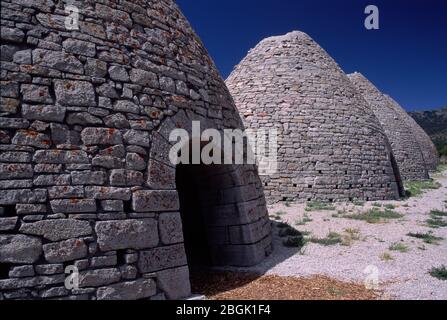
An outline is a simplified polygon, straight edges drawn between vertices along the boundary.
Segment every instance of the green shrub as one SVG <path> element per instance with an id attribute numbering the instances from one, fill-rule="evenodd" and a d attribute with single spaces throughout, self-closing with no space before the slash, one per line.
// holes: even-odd
<path id="1" fill-rule="evenodd" d="M 408 246 L 401 242 L 399 242 L 392 244 L 389 248 L 389 250 L 394 251 L 398 251 L 404 253 L 409 251 L 409 250 Z"/>
<path id="2" fill-rule="evenodd" d="M 388 219 L 398 219 L 403 217 L 404 216 L 392 210 L 388 209 L 382 210 L 378 208 L 374 207 L 367 212 L 362 214 L 345 215 L 342 217 L 355 220 L 360 220 L 365 221 L 372 224 L 377 223 L 379 223 L 387 220 Z"/>
<path id="3" fill-rule="evenodd" d="M 328 203 L 325 203 L 317 201 L 310 201 L 312 202 L 308 202 L 306 207 L 305 210 L 306 211 L 320 211 L 327 210 L 331 211 L 336 209 L 334 206 Z"/>
<path id="4" fill-rule="evenodd" d="M 438 244 L 439 242 L 440 241 L 444 239 L 445 238 L 435 236 L 431 233 L 408 233 L 407 236 L 412 237 L 423 240 L 423 242 L 427 243 L 428 244 Z"/>
<path id="5" fill-rule="evenodd" d="M 283 241 L 283 245 L 287 247 L 291 247 L 302 248 L 305 244 L 305 240 L 303 236 L 302 235 L 299 235 L 295 236 L 291 236 L 289 237 Z"/>
<path id="6" fill-rule="evenodd" d="M 429 273 L 431 276 L 436 278 L 440 280 L 447 281 L 447 268 L 443 265 L 440 267 L 433 267 Z"/>
<path id="7" fill-rule="evenodd" d="M 404 186 L 408 197 L 414 197 L 422 195 L 422 194 L 428 190 L 437 189 L 441 188 L 443 186 L 438 182 L 437 182 L 432 179 L 428 180 L 418 181 L 409 181 L 405 182 Z"/>
<path id="8" fill-rule="evenodd" d="M 326 238 L 316 238 L 314 237 L 309 239 L 310 242 L 323 245 L 325 246 L 329 246 L 338 244 L 342 243 L 342 236 L 339 234 L 334 232 L 330 232 L 327 236 Z"/>

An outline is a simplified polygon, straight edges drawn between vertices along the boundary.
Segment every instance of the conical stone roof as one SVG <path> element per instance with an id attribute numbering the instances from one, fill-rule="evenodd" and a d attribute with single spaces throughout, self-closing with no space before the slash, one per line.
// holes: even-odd
<path id="1" fill-rule="evenodd" d="M 242 116 L 246 127 L 251 129 L 276 127 L 279 133 L 279 145 L 278 156 L 279 168 L 278 173 L 262 177 L 267 198 L 272 202 L 282 200 L 361 200 L 394 199 L 399 197 L 399 172 L 392 162 L 393 157 L 389 143 L 381 125 L 368 105 L 333 59 L 316 43 L 307 34 L 300 32 L 292 32 L 285 35 L 264 39 L 240 62 L 226 81 L 228 87 Z"/>
<path id="2" fill-rule="evenodd" d="M 425 164 L 428 170 L 432 171 L 436 170 L 439 163 L 439 154 L 435 145 L 432 140 L 422 127 L 391 97 L 389 95 L 385 95 L 385 96 L 394 108 L 402 117 L 406 123 L 408 127 L 412 130 L 414 136 L 421 149 Z"/>
<path id="3" fill-rule="evenodd" d="M 415 134 L 415 126 L 409 125 L 409 115 L 403 112 L 402 108 L 388 98 L 364 76 L 359 73 L 354 73 L 349 75 L 351 81 L 369 104 L 372 110 L 379 120 L 387 135 L 390 142 L 403 179 L 408 180 L 423 180 L 429 178 L 428 167 L 424 158 L 421 146 Z"/>
<path id="4" fill-rule="evenodd" d="M 201 130 L 244 127 L 224 82 L 202 44 L 173 0 L 105 0 L 99 1 L 1 0 L 1 65 L 0 153 L 0 299 L 117 299 L 182 298 L 190 296 L 188 242 L 184 228 L 190 225 L 200 236 L 200 255 L 209 257 L 211 264 L 245 266 L 256 264 L 271 252 L 270 225 L 260 179 L 255 165 L 195 166 L 192 171 L 186 166 L 180 170 L 169 160 L 170 134 L 174 129 L 185 129 L 191 137 L 191 121 L 200 121 Z M 80 290 L 74 291 L 64 288 L 64 266 L 78 267 Z M 187 197 L 192 191 L 195 201 Z"/>

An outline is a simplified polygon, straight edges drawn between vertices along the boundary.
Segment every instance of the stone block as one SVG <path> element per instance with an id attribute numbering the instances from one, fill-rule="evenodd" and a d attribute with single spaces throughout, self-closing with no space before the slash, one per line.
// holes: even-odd
<path id="1" fill-rule="evenodd" d="M 47 239 L 53 241 L 58 241 L 85 236 L 91 235 L 93 231 L 88 221 L 84 221 L 71 219 L 56 219 L 54 220 L 44 220 L 32 223 L 26 223 L 21 225 L 20 232 L 26 234 L 42 236 Z"/>
<path id="2" fill-rule="evenodd" d="M 153 249 L 142 251 L 140 253 L 140 257 L 138 267 L 141 273 L 149 273 L 166 269 L 183 266 L 187 264 L 185 249 L 183 244 L 177 244 L 170 246 L 162 247 L 158 247 Z"/>
<path id="3" fill-rule="evenodd" d="M 87 213 L 96 212 L 96 202 L 92 199 L 57 199 L 59 200 L 54 200 L 50 201 L 53 212 L 58 213 Z"/>
<path id="4" fill-rule="evenodd" d="M 187 298 L 191 296 L 191 287 L 189 277 L 189 270 L 187 266 L 178 268 L 170 269 L 157 272 L 157 281 L 160 288 L 164 293 L 167 298 L 173 300 L 183 299 Z"/>
<path id="5" fill-rule="evenodd" d="M 127 282 L 120 283 L 106 287 L 102 287 L 98 289 L 97 294 L 97 300 L 137 300 L 141 299 L 148 298 L 156 294 L 156 287 L 155 282 L 151 279 L 140 279 L 135 281 Z"/>
<path id="6" fill-rule="evenodd" d="M 160 239 L 164 245 L 168 245 L 172 244 L 184 242 L 183 235 L 182 222 L 180 214 L 181 213 L 175 212 L 171 213 L 163 213 L 159 215 L 159 225 Z"/>
<path id="7" fill-rule="evenodd" d="M 177 192 L 169 190 L 165 191 L 160 191 L 150 190 L 142 191 L 144 190 L 134 192 L 132 198 L 132 206 L 134 211 L 139 212 L 153 212 L 174 211 L 178 211 L 180 206 Z"/>
<path id="8" fill-rule="evenodd" d="M 81 239 L 71 239 L 55 243 L 51 243 L 43 245 L 43 249 L 45 258 L 47 262 L 52 263 L 60 263 L 80 259 L 86 257 L 88 253 L 86 243 Z"/>
<path id="9" fill-rule="evenodd" d="M 98 239 L 98 243 L 101 251 L 105 252 L 107 251 L 125 249 L 144 249 L 154 247 L 157 245 L 159 240 L 156 220 L 152 219 L 136 219 L 132 220 L 108 221 L 97 222 L 95 228 Z"/>
<path id="10" fill-rule="evenodd" d="M 41 240 L 37 238 L 24 235 L 0 235 L 0 263 L 12 263 L 16 264 L 25 263 L 23 264 L 36 262 L 39 258 L 42 252 L 42 244 Z"/>

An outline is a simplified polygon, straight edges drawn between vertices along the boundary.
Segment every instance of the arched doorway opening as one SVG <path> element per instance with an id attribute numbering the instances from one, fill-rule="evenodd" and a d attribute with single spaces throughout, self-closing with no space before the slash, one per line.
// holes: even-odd
<path id="1" fill-rule="evenodd" d="M 225 227 L 219 225 L 218 221 L 215 220 L 216 201 L 219 201 L 219 190 L 222 186 L 224 174 L 231 174 L 231 166 L 227 165 L 181 165 L 176 166 L 176 183 L 180 204 L 180 212 L 182 220 L 185 249 L 189 266 L 191 270 L 205 268 L 225 264 L 225 261 L 219 261 L 217 252 L 228 243 L 226 235 Z"/>

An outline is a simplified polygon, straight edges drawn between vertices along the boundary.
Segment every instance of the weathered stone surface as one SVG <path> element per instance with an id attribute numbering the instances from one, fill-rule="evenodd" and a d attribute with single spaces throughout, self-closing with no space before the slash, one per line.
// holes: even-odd
<path id="1" fill-rule="evenodd" d="M 78 238 L 84 236 L 88 236 L 92 234 L 92 229 L 88 221 L 84 221 L 71 219 L 58 219 L 54 220 L 44 220 L 33 223 L 26 223 L 21 225 L 20 232 L 26 234 L 42 236 L 47 239 L 53 241 L 59 241 L 74 238 Z"/>
<path id="2" fill-rule="evenodd" d="M 5 113 L 11 114 L 15 114 L 18 112 L 19 100 L 10 98 L 0 97 L 0 112 Z"/>
<path id="3" fill-rule="evenodd" d="M 107 269 L 103 269 L 91 270 L 85 271 L 80 273 L 79 278 L 79 284 L 80 288 L 91 287 L 97 287 L 111 284 L 119 281 L 121 275 L 118 269 L 111 268 Z"/>
<path id="4" fill-rule="evenodd" d="M 44 103 L 51 104 L 53 101 L 50 95 L 48 86 L 44 86 L 31 84 L 22 84 L 21 87 L 21 93 L 23 97 L 23 102 Z"/>
<path id="5" fill-rule="evenodd" d="M 17 98 L 19 97 L 19 85 L 17 82 L 9 81 L 0 81 L 0 86 L 1 84 L 0 91 L 2 97 Z"/>
<path id="6" fill-rule="evenodd" d="M 121 81 L 125 82 L 129 81 L 129 76 L 125 68 L 118 66 L 111 66 L 109 69 L 109 73 L 112 80 Z"/>
<path id="7" fill-rule="evenodd" d="M 99 96 L 114 99 L 118 98 L 119 96 L 117 91 L 112 83 L 105 83 L 96 88 L 96 92 Z"/>
<path id="8" fill-rule="evenodd" d="M 83 112 L 79 113 L 73 113 L 67 116 L 66 122 L 70 125 L 80 125 L 84 126 L 89 125 L 100 125 L 104 122 L 101 119 L 87 112 Z"/>
<path id="9" fill-rule="evenodd" d="M 159 271 L 164 269 L 177 267 L 181 266 L 185 266 L 187 263 L 185 250 L 183 244 L 179 244 L 171 246 L 154 248 L 154 249 L 143 251 L 141 251 L 140 255 L 140 259 L 138 265 L 140 272 L 145 273 Z"/>
<path id="10" fill-rule="evenodd" d="M 17 47 L 19 46 L 13 45 L 4 44 L 0 45 L 0 60 L 3 61 L 12 61 L 13 59 L 14 54 L 21 48 Z"/>
<path id="11" fill-rule="evenodd" d="M 150 297 L 156 294 L 156 287 L 155 282 L 151 279 L 142 279 L 134 281 L 121 283 L 114 285 L 106 287 L 102 287 L 98 289 L 97 296 L 97 300 L 136 300 Z"/>
<path id="12" fill-rule="evenodd" d="M 146 168 L 146 162 L 143 157 L 135 153 L 128 153 L 126 156 L 126 168 L 130 170 L 145 170 Z"/>
<path id="13" fill-rule="evenodd" d="M 34 49 L 32 54 L 33 56 L 33 63 L 62 71 L 77 74 L 83 74 L 84 70 L 83 65 L 77 58 L 71 55 L 60 52 L 41 49 Z"/>
<path id="14" fill-rule="evenodd" d="M 60 199 L 58 200 L 51 200 L 51 207 L 54 213 L 83 213 L 96 212 L 96 201 L 89 199 Z"/>
<path id="15" fill-rule="evenodd" d="M 4 162 L 9 163 L 7 162 L 18 163 L 24 163 L 31 162 L 32 156 L 31 158 L 31 153 L 25 152 L 18 152 L 12 151 L 10 152 L 4 152 L 0 153 L 0 162 Z"/>
<path id="16" fill-rule="evenodd" d="M 95 44 L 85 41 L 73 39 L 66 39 L 63 43 L 62 45 L 66 52 L 75 53 L 73 54 L 83 55 L 91 57 L 95 57 L 96 51 Z"/>
<path id="17" fill-rule="evenodd" d="M 56 98 L 57 102 L 63 105 L 74 106 L 96 106 L 95 91 L 91 83 L 85 81 L 63 80 L 55 80 L 55 88 Z"/>
<path id="18" fill-rule="evenodd" d="M 12 268 L 9 272 L 9 277 L 14 278 L 32 277 L 33 276 L 35 275 L 34 269 L 32 265 L 27 265 L 25 266 L 17 266 Z"/>
<path id="19" fill-rule="evenodd" d="M 22 163 L 10 164 L 0 163 L 0 179 L 11 179 L 30 178 L 33 176 L 33 172 L 32 165 L 28 164 L 20 164 Z"/>
<path id="20" fill-rule="evenodd" d="M 160 287 L 163 291 L 168 299 L 176 300 L 181 299 L 187 298 L 191 296 L 191 287 L 189 279 L 189 270 L 187 266 L 183 267 L 177 268 L 157 272 L 157 278 Z"/>
<path id="21" fill-rule="evenodd" d="M 66 108 L 59 106 L 32 105 L 24 104 L 22 107 L 22 111 L 23 117 L 29 120 L 39 120 L 46 121 L 61 122 L 65 119 Z"/>
<path id="22" fill-rule="evenodd" d="M 25 35 L 24 32 L 18 29 L 9 28 L 9 27 L 2 26 L 1 30 L 0 31 L 0 38 L 3 40 L 15 42 L 19 43 L 23 41 Z"/>
<path id="23" fill-rule="evenodd" d="M 60 263 L 74 260 L 83 258 L 87 256 L 88 252 L 87 247 L 85 243 L 82 239 L 71 239 L 69 240 L 47 244 L 43 245 L 43 249 L 46 261 L 53 263 Z"/>
<path id="24" fill-rule="evenodd" d="M 160 238 L 163 244 L 166 245 L 172 244 L 179 243 L 183 242 L 183 235 L 182 222 L 181 218 L 180 213 L 164 213 L 159 215 L 159 224 Z"/>
<path id="25" fill-rule="evenodd" d="M 392 166 L 387 138 L 378 120 L 368 105 L 337 64 L 326 52 L 305 33 L 295 31 L 285 35 L 267 38 L 260 42 L 240 63 L 226 81 L 228 87 L 242 116 L 246 128 L 253 129 L 266 128 L 278 130 L 278 145 L 277 170 L 271 166 L 272 162 L 259 163 L 259 171 L 266 173 L 261 177 L 265 193 L 269 202 L 288 201 L 347 201 L 357 199 L 372 200 L 395 199 L 399 197 L 399 191 L 396 187 L 397 175 L 393 174 Z M 206 101 L 210 97 L 201 96 Z"/>
<path id="26" fill-rule="evenodd" d="M 158 237 L 157 222 L 153 219 L 142 219 L 140 220 L 129 220 L 113 221 L 97 222 L 96 225 L 95 230 L 98 237 L 98 243 L 101 251 L 107 251 L 125 249 L 144 249 L 153 247 L 158 244 Z"/>
<path id="27" fill-rule="evenodd" d="M 66 23 L 75 22 L 65 10 L 70 1 L 38 0 L 3 0 L 0 21 L 3 39 L 1 44 L 0 103 L 0 233 L 35 237 L 39 243 L 39 257 L 28 262 L 10 263 L 8 278 L 0 280 L 0 299 L 143 299 L 183 296 L 188 284 L 176 269 L 186 264 L 178 217 L 179 205 L 175 189 L 175 168 L 168 163 L 169 133 L 176 128 L 183 128 L 190 133 L 192 120 L 198 120 L 207 128 L 243 128 L 240 118 L 222 79 L 202 45 L 172 0 L 136 1 L 77 1 L 73 3 L 79 10 L 78 28 L 71 29 Z M 261 185 L 254 166 L 235 166 L 231 172 L 216 169 L 216 177 L 223 171 L 225 178 L 201 178 L 202 172 L 197 171 L 197 180 L 205 182 L 196 190 L 207 190 L 199 199 L 209 199 L 210 217 L 218 217 L 220 211 L 213 201 L 227 202 L 242 217 L 226 215 L 226 223 L 232 226 L 259 220 L 265 208 L 249 211 L 235 202 L 249 198 L 262 199 Z M 81 289 L 66 290 L 64 268 L 74 264 L 81 272 Z M 139 263 L 147 270 L 173 270 L 159 275 L 139 269 Z M 245 251 L 234 249 L 239 258 L 246 252 L 251 262 L 251 249 Z M 147 164 L 156 158 L 167 167 Z M 229 261 L 236 261 L 229 252 L 221 255 Z M 261 252 L 267 244 L 249 246 Z M 227 225 L 221 224 L 223 234 Z"/>
<path id="28" fill-rule="evenodd" d="M 132 82 L 140 85 L 149 87 L 154 88 L 158 88 L 159 84 L 158 83 L 157 75 L 155 73 L 139 69 L 132 69 L 130 72 L 130 79 Z"/>
<path id="29" fill-rule="evenodd" d="M 423 153 L 416 136 L 418 125 L 414 123 L 410 123 L 410 116 L 394 101 L 384 95 L 367 79 L 361 73 L 354 73 L 349 75 L 351 81 L 369 104 L 372 110 L 380 122 L 390 142 L 393 153 L 403 179 L 408 180 L 421 180 L 428 179 L 430 166 L 426 164 Z M 431 145 L 426 142 L 422 145 Z"/>
<path id="30" fill-rule="evenodd" d="M 170 190 L 175 189 L 175 178 L 176 172 L 174 168 L 163 163 L 159 161 L 150 159 L 149 163 L 147 181 L 147 185 L 153 189 L 159 189 L 163 190 L 166 189 Z"/>
<path id="31" fill-rule="evenodd" d="M 50 124 L 51 132 L 51 136 L 52 140 L 55 145 L 74 145 L 76 146 L 81 144 L 81 142 L 80 133 L 74 130 L 70 130 L 68 126 L 62 124 L 52 123 Z"/>
<path id="32" fill-rule="evenodd" d="M 16 213 L 19 215 L 32 214 L 36 214 L 43 213 L 43 214 L 47 213 L 47 208 L 45 204 L 17 204 L 16 207 Z"/>
<path id="33" fill-rule="evenodd" d="M 122 143 L 122 135 L 120 131 L 112 128 L 87 128 L 82 131 L 81 136 L 82 141 L 87 145 L 114 145 Z"/>
<path id="34" fill-rule="evenodd" d="M 119 200 L 105 200 L 101 201 L 101 207 L 104 211 L 109 212 L 120 212 L 124 210 L 124 208 L 123 201 Z"/>
<path id="35" fill-rule="evenodd" d="M 68 174 L 53 174 L 47 175 L 49 174 L 45 175 L 40 175 L 36 177 L 33 181 L 34 185 L 37 186 L 66 186 L 70 184 L 71 182 L 71 176 Z"/>
<path id="36" fill-rule="evenodd" d="M 14 63 L 28 65 L 32 63 L 32 50 L 28 49 L 26 50 L 21 50 L 14 53 L 13 59 Z"/>
<path id="37" fill-rule="evenodd" d="M 120 157 L 110 156 L 95 156 L 92 160 L 92 165 L 109 169 L 114 169 L 123 168 L 125 163 L 124 164 L 124 159 L 118 158 Z"/>
<path id="38" fill-rule="evenodd" d="M 91 264 L 90 262 L 91 267 L 96 268 L 108 267 L 117 265 L 117 256 L 115 255 L 110 255 L 108 256 L 104 256 L 91 258 Z"/>
<path id="39" fill-rule="evenodd" d="M 36 273 L 42 275 L 49 275 L 60 274 L 64 272 L 64 269 L 63 264 L 47 264 L 43 265 L 36 265 L 35 268 Z"/>
<path id="40" fill-rule="evenodd" d="M 33 158 L 33 161 L 40 163 L 68 164 L 77 163 L 89 163 L 89 159 L 87 155 L 84 151 L 76 150 L 71 151 L 67 150 L 37 150 Z"/>
<path id="41" fill-rule="evenodd" d="M 48 194 L 50 199 L 67 199 L 82 198 L 84 195 L 84 188 L 80 186 L 54 186 L 49 188 L 48 189 Z"/>
<path id="42" fill-rule="evenodd" d="M 0 117 L 0 128 L 7 129 L 25 129 L 29 127 L 29 123 L 26 119 L 10 118 L 4 118 Z"/>
<path id="43" fill-rule="evenodd" d="M 85 71 L 87 75 L 95 77 L 104 77 L 107 73 L 107 63 L 103 61 L 96 59 L 92 59 L 88 58 L 85 67 Z"/>
<path id="44" fill-rule="evenodd" d="M 110 177 L 110 185 L 115 186 L 138 186 L 142 185 L 144 180 L 143 173 L 138 171 L 130 170 L 118 169 L 114 169 L 116 170 L 111 170 Z"/>
<path id="45" fill-rule="evenodd" d="M 27 130 L 21 130 L 16 132 L 15 136 L 13 137 L 12 142 L 14 144 L 25 146 L 31 146 L 33 147 L 46 149 L 50 147 L 51 143 L 51 141 L 49 137 L 45 134 L 39 133 L 37 131 Z"/>
<path id="46" fill-rule="evenodd" d="M 150 145 L 150 138 L 149 133 L 145 132 L 146 131 L 132 130 L 128 130 L 124 135 L 124 139 L 127 144 L 140 146 L 145 147 L 149 147 Z"/>
<path id="47" fill-rule="evenodd" d="M 154 191 L 137 191 L 133 193 L 132 202 L 133 209 L 137 212 L 171 211 L 175 211 L 179 210 L 179 202 L 178 195 L 176 191 Z"/>
<path id="48" fill-rule="evenodd" d="M 85 189 L 87 197 L 92 198 L 98 200 L 121 200 L 126 201 L 130 200 L 132 194 L 130 188 L 105 187 L 95 187 L 97 186 L 91 187 L 87 186 Z"/>
<path id="49" fill-rule="evenodd" d="M 17 224 L 18 218 L 19 217 L 5 217 L 7 218 L 0 217 L 0 231 L 7 231 L 14 230 Z"/>
<path id="50" fill-rule="evenodd" d="M 139 106 L 132 102 L 127 100 L 119 100 L 113 105 L 113 109 L 118 112 L 130 113 L 139 114 L 140 110 Z"/>
<path id="51" fill-rule="evenodd" d="M 3 189 L 22 189 L 31 188 L 33 185 L 32 180 L 28 179 L 23 179 L 25 180 L 0 180 L 0 188 Z"/>
<path id="52" fill-rule="evenodd" d="M 0 263 L 33 263 L 37 261 L 40 256 L 42 252 L 42 245 L 41 241 L 37 238 L 23 235 L 0 235 Z"/>
<path id="53" fill-rule="evenodd" d="M 104 172 L 100 171 L 76 171 L 71 173 L 72 181 L 73 185 L 103 185 L 105 182 L 106 176 Z"/>
<path id="54" fill-rule="evenodd" d="M 127 119 L 123 114 L 119 113 L 116 113 L 106 117 L 104 120 L 104 122 L 108 127 L 113 128 L 122 129 L 131 127 L 130 126 L 129 122 Z"/>
<path id="55" fill-rule="evenodd" d="M 27 189 L 16 189 L 14 190 L 2 190 L 0 193 L 0 205 L 11 205 L 21 203 L 41 203 L 46 201 L 47 197 L 46 190 L 40 189 L 31 190 Z"/>

